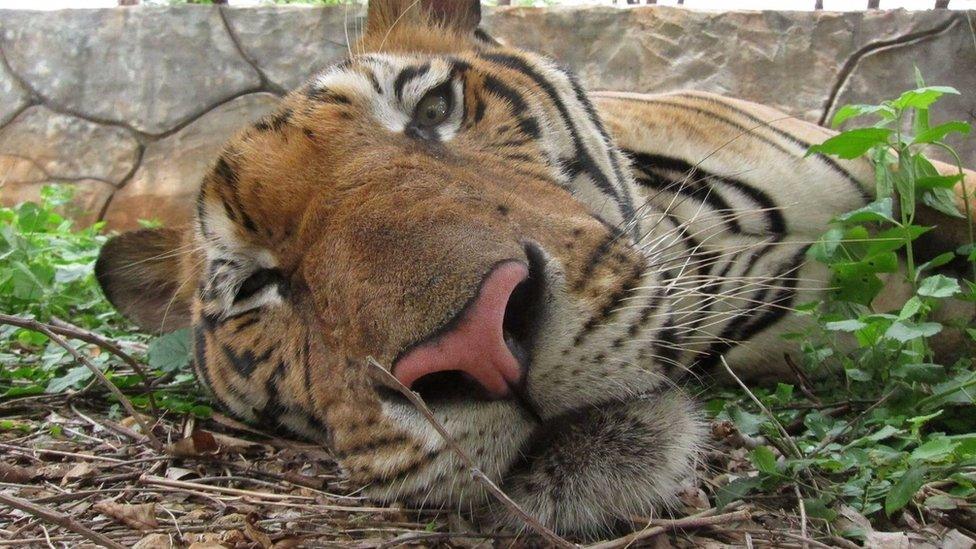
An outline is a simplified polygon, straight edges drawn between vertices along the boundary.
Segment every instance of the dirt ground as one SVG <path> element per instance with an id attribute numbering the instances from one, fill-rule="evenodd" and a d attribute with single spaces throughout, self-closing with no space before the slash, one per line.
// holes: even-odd
<path id="1" fill-rule="evenodd" d="M 0 546 L 81 547 L 98 543 L 114 547 L 161 548 L 184 547 L 194 548 L 385 547 L 541 547 L 555 545 L 527 528 L 519 533 L 483 534 L 454 510 L 418 509 L 379 505 L 361 498 L 347 483 L 326 448 L 264 433 L 219 414 L 205 420 L 169 415 L 143 418 L 158 440 L 157 449 L 140 431 L 140 423 L 109 403 L 108 397 L 91 388 L 68 395 L 39 395 L 0 402 Z M 625 527 L 618 538 L 597 543 L 595 547 L 857 547 L 855 543 L 835 535 L 843 524 L 827 525 L 802 517 L 792 493 L 733 503 L 718 511 L 712 505 L 714 489 L 737 475 L 749 475 L 748 449 L 729 423 L 715 423 L 711 448 L 701 463 L 701 486 L 688 486 L 667 518 L 621 517 Z M 872 533 L 869 547 L 969 547 L 964 534 L 934 524 L 910 533 Z M 856 526 L 864 517 L 848 516 L 848 525 Z"/>

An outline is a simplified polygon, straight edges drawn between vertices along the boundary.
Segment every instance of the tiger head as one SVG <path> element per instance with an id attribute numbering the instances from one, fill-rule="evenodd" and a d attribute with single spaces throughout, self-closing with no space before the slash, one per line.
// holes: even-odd
<path id="1" fill-rule="evenodd" d="M 440 423 L 481 470 L 527 511 L 560 532 L 600 532 L 620 518 L 650 512 L 667 500 L 691 467 L 700 429 L 690 402 L 667 382 L 641 336 L 660 325 L 661 298 L 640 237 L 635 191 L 625 159 L 609 138 L 584 91 L 572 75 L 542 56 L 500 46 L 480 31 L 478 1 L 374 1 L 359 48 L 284 98 L 276 111 L 231 139 L 201 184 L 193 224 L 185 229 L 146 229 L 117 236 L 105 246 L 95 270 L 100 283 L 117 309 L 154 332 L 192 325 L 197 376 L 221 406 L 240 418 L 327 443 L 350 478 L 375 499 L 463 508 L 496 525 L 515 524 L 505 510 L 490 499 L 435 428 L 408 400 L 372 375 L 374 361 L 423 397 Z"/>

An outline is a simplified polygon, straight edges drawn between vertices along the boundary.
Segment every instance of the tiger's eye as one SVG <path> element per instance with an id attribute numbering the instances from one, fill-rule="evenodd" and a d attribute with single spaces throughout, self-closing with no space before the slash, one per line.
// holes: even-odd
<path id="1" fill-rule="evenodd" d="M 445 121 L 450 113 L 450 101 L 446 96 L 439 93 L 431 93 L 421 99 L 417 106 L 415 118 L 417 125 L 424 127 L 430 127 L 435 126 Z"/>

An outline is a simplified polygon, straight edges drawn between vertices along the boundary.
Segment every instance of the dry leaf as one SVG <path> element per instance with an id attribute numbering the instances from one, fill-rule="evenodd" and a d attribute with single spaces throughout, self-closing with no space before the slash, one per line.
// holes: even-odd
<path id="1" fill-rule="evenodd" d="M 259 544 L 264 549 L 271 549 L 274 544 L 268 534 L 261 527 L 256 524 L 258 517 L 256 514 L 252 513 L 245 516 L 245 526 L 244 531 L 246 536 L 251 540 Z"/>
<path id="2" fill-rule="evenodd" d="M 175 480 L 180 480 L 189 476 L 196 475 L 195 471 L 189 469 L 177 467 L 168 467 L 164 475 L 166 479 Z"/>
<path id="3" fill-rule="evenodd" d="M 148 425 L 152 425 L 155 420 L 144 415 L 140 415 L 139 419 L 132 416 L 124 417 L 119 423 L 121 426 L 141 434 L 141 428 L 140 419 Z"/>
<path id="4" fill-rule="evenodd" d="M 151 530 L 157 528 L 159 524 L 155 517 L 155 503 L 141 504 L 122 504 L 116 503 L 110 500 L 106 500 L 98 503 L 94 507 L 95 510 L 120 522 L 134 529 L 142 531 Z"/>
<path id="5" fill-rule="evenodd" d="M 239 527 L 245 520 L 245 516 L 240 513 L 231 513 L 217 518 L 213 522 L 214 526 L 229 527 Z"/>
<path id="6" fill-rule="evenodd" d="M 943 540 L 943 549 L 971 549 L 976 545 L 976 541 L 955 529 L 953 529 L 946 533 Z"/>
<path id="7" fill-rule="evenodd" d="M 4 482 L 18 484 L 25 484 L 40 475 L 38 468 L 27 468 L 2 462 L 0 462 L 0 482 Z"/>
<path id="8" fill-rule="evenodd" d="M 63 482 L 66 483 L 70 481 L 94 476 L 96 472 L 96 468 L 89 462 L 79 462 L 66 472 L 63 477 Z"/>
<path id="9" fill-rule="evenodd" d="M 707 496 L 703 490 L 695 486 L 685 486 L 677 495 L 678 499 L 690 510 L 702 510 L 710 508 L 711 506 Z"/>
<path id="10" fill-rule="evenodd" d="M 839 512 L 839 516 L 837 520 L 837 527 L 843 531 L 858 530 L 866 534 L 874 530 L 868 519 L 851 506 L 845 505 L 841 505 Z"/>
<path id="11" fill-rule="evenodd" d="M 65 474 L 65 464 L 56 463 L 42 466 L 37 471 L 38 475 L 45 480 L 62 480 Z"/>
<path id="12" fill-rule="evenodd" d="M 146 536 L 132 546 L 132 549 L 173 549 L 176 547 L 170 535 L 159 533 L 154 533 Z"/>
<path id="13" fill-rule="evenodd" d="M 235 547 L 239 543 L 248 543 L 249 540 L 238 530 L 230 530 L 220 533 L 202 533 L 192 535 L 190 539 L 191 543 L 188 549 L 222 549 Z"/>
<path id="14" fill-rule="evenodd" d="M 912 536 L 908 533 L 904 532 L 876 532 L 871 532 L 866 535 L 864 547 L 870 549 L 936 549 L 935 547 L 916 536 Z"/>
<path id="15" fill-rule="evenodd" d="M 219 454 L 234 453 L 245 454 L 251 452 L 268 450 L 267 446 L 257 443 L 225 435 L 212 433 L 207 431 L 197 430 L 192 435 L 167 446 L 166 452 L 176 457 L 194 457 L 211 456 Z"/>
<path id="16" fill-rule="evenodd" d="M 200 520 L 204 520 L 208 519 L 213 515 L 212 511 L 203 507 L 195 507 L 183 515 L 182 520 L 188 522 L 192 522 Z"/>

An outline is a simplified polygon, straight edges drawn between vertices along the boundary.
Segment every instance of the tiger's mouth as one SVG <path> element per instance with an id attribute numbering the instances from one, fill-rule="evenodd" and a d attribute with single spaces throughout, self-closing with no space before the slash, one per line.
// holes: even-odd
<path id="1" fill-rule="evenodd" d="M 408 348 L 394 361 L 392 371 L 397 378 L 431 405 L 446 402 L 513 399 L 532 410 L 526 386 L 539 326 L 546 289 L 544 251 L 533 242 L 525 245 L 525 260 L 503 261 L 485 276 L 475 296 L 450 320 L 433 334 Z"/>

